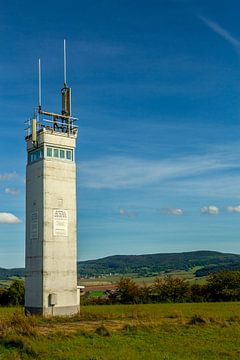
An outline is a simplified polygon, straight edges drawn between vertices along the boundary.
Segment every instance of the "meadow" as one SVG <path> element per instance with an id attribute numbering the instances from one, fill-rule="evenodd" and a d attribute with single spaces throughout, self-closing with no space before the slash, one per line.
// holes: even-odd
<path id="1" fill-rule="evenodd" d="M 240 304 L 236 302 L 228 303 L 201 303 L 130 305 L 82 306 L 80 315 L 69 318 L 51 318 L 33 317 L 25 318 L 22 307 L 0 307 L 0 359 L 51 359 L 111 360 L 125 360 L 186 359 L 240 359 Z"/>

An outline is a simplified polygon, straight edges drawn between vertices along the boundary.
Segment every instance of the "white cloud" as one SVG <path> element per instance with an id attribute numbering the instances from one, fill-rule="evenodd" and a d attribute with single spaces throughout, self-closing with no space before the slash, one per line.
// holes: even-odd
<path id="1" fill-rule="evenodd" d="M 227 206 L 226 208 L 227 212 L 234 213 L 240 213 L 240 205 L 236 206 Z"/>
<path id="2" fill-rule="evenodd" d="M 19 190 L 18 189 L 6 188 L 5 189 L 5 193 L 10 195 L 15 196 L 19 195 Z"/>
<path id="3" fill-rule="evenodd" d="M 180 216 L 184 214 L 184 213 L 183 209 L 179 208 L 163 208 L 162 210 L 161 208 L 161 213 L 164 214 L 169 215 L 173 215 Z"/>
<path id="4" fill-rule="evenodd" d="M 213 205 L 208 205 L 210 206 L 205 206 L 201 208 L 201 213 L 204 214 L 218 215 L 220 213 L 220 209 L 217 206 Z"/>
<path id="5" fill-rule="evenodd" d="M 16 172 L 12 172 L 10 173 L 6 173 L 0 174 L 0 180 L 4 181 L 6 180 L 10 180 L 15 177 L 16 177 Z"/>
<path id="6" fill-rule="evenodd" d="M 20 224 L 21 222 L 21 220 L 14 215 L 10 213 L 0 212 L 0 224 Z"/>
<path id="7" fill-rule="evenodd" d="M 123 208 L 119 208 L 119 215 L 129 217 L 134 217 L 138 216 L 138 212 L 132 211 L 127 211 L 127 210 Z"/>
<path id="8" fill-rule="evenodd" d="M 223 28 L 217 23 L 203 16 L 200 15 L 197 17 L 211 29 L 216 33 L 226 40 L 229 43 L 237 50 L 239 51 L 240 49 L 240 41 L 234 37 L 233 37 L 231 33 Z"/>

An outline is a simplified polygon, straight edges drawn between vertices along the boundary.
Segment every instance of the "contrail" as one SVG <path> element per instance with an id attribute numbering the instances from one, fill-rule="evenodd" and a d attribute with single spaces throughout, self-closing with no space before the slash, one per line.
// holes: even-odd
<path id="1" fill-rule="evenodd" d="M 231 35 L 231 33 L 223 28 L 217 23 L 212 21 L 205 17 L 200 15 L 198 15 L 198 18 L 206 25 L 216 33 L 223 38 L 229 43 L 239 52 L 240 48 L 240 41 Z"/>

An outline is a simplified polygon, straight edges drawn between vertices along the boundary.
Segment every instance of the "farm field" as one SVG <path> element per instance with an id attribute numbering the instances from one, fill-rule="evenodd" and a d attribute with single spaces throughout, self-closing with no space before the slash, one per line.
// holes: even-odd
<path id="1" fill-rule="evenodd" d="M 44 319 L 40 317 L 26 318 L 23 314 L 22 308 L 0 308 L 0 359 L 63 359 L 102 360 L 161 359 L 236 359 L 240 359 L 240 303 L 230 303 L 168 304 L 89 306 L 82 306 L 80 315 L 70 318 L 54 318 Z"/>
<path id="2" fill-rule="evenodd" d="M 160 276 L 160 277 L 169 276 L 181 278 L 187 281 L 191 284 L 201 284 L 201 285 L 206 283 L 206 277 L 195 277 L 194 272 L 200 267 L 196 267 L 186 271 L 182 270 L 176 271 L 172 271 L 167 273 L 159 273 L 154 276 L 142 277 L 135 274 L 125 274 L 124 277 L 130 277 L 134 282 L 140 286 L 146 285 L 149 286 L 153 285 L 156 278 Z M 101 296 L 105 290 L 111 290 L 116 288 L 118 283 L 123 275 L 113 275 L 109 276 L 105 276 L 97 278 L 87 278 L 89 279 L 81 278 L 78 280 L 78 284 L 85 286 L 85 292 L 89 292 L 91 297 Z"/>

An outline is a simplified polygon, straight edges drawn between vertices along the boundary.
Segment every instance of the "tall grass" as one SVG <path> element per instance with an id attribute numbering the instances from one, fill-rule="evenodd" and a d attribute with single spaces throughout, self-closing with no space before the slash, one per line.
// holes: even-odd
<path id="1" fill-rule="evenodd" d="M 80 315 L 67 318 L 52 318 L 44 319 L 40 317 L 25 317 L 21 309 L 0 308 L 0 360 L 11 359 L 24 359 L 55 360 L 65 359 L 74 360 L 78 359 L 85 360 L 132 360 L 188 359 L 193 360 L 207 359 L 211 360 L 226 359 L 240 359 L 240 309 L 239 303 L 227 303 L 205 304 L 172 304 L 138 305 L 91 306 L 82 307 Z"/>

